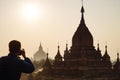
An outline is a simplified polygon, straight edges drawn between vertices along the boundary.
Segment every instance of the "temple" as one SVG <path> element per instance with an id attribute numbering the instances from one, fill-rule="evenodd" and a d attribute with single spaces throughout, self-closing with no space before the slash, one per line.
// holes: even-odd
<path id="1" fill-rule="evenodd" d="M 45 59 L 46 59 L 46 55 L 45 51 L 44 51 L 42 46 L 40 42 L 40 45 L 38 51 L 35 52 L 33 59 L 35 61 L 39 61 Z"/>
<path id="2" fill-rule="evenodd" d="M 104 55 L 102 55 L 99 46 L 99 42 L 96 50 L 93 44 L 94 42 L 94 41 L 93 37 L 91 33 L 85 23 L 84 14 L 85 11 L 83 6 L 82 4 L 81 11 L 81 18 L 80 23 L 77 29 L 72 38 L 72 45 L 69 50 L 68 48 L 68 44 L 66 44 L 66 48 L 64 52 L 64 56 L 61 56 L 60 51 L 60 47 L 58 44 L 58 50 L 54 61 L 52 65 L 50 62 L 48 57 L 48 53 L 47 56 L 47 58 L 45 63 L 43 67 L 43 71 L 40 73 L 42 77 L 43 75 L 45 79 L 46 76 L 52 77 L 53 80 L 88 80 L 120 80 L 120 68 L 119 53 L 117 53 L 117 57 L 116 61 L 114 65 L 112 65 L 109 54 L 107 50 L 107 45 L 105 45 L 105 50 Z"/>

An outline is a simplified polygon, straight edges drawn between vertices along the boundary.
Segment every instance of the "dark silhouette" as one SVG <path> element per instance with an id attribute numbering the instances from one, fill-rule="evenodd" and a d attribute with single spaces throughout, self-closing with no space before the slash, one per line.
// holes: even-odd
<path id="1" fill-rule="evenodd" d="M 56 56 L 55 55 L 53 64 L 49 62 L 48 54 L 47 56 L 45 64 L 43 66 L 43 70 L 40 72 L 38 72 L 37 78 L 42 79 L 46 79 L 50 77 L 55 80 L 120 80 L 120 62 L 119 53 L 117 53 L 117 60 L 114 65 L 112 65 L 111 58 L 108 51 L 107 44 L 105 47 L 105 53 L 102 55 L 99 45 L 99 42 L 97 49 L 95 49 L 94 44 L 94 40 L 92 35 L 87 26 L 85 22 L 84 15 L 85 10 L 84 9 L 83 5 L 82 4 L 81 11 L 81 19 L 79 25 L 72 38 L 72 45 L 69 50 L 68 48 L 68 44 L 66 44 L 66 48 L 64 52 L 64 53 L 63 57 L 60 52 L 60 46 L 58 46 L 58 50 Z"/>
<path id="2" fill-rule="evenodd" d="M 0 80 L 19 80 L 21 76 L 21 74 L 22 72 L 27 73 L 32 73 L 34 71 L 34 67 L 31 61 L 28 57 L 26 57 L 24 49 L 21 50 L 21 43 L 20 42 L 16 40 L 12 40 L 9 44 L 9 48 L 10 54 L 9 52 L 8 56 L 1 57 L 0 60 Z M 19 55 L 20 56 L 22 56 L 24 60 L 20 59 Z"/>

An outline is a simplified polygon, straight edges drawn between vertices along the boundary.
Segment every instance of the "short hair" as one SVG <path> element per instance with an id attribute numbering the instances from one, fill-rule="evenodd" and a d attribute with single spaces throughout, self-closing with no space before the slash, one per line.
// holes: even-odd
<path id="1" fill-rule="evenodd" d="M 15 53 L 19 51 L 21 47 L 21 43 L 20 42 L 16 40 L 13 40 L 9 42 L 9 49 L 10 53 Z"/>

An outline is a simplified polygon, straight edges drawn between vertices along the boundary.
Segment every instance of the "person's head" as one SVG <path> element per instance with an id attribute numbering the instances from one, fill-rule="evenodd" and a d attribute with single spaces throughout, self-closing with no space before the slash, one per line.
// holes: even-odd
<path id="1" fill-rule="evenodd" d="M 16 40 L 13 40 L 9 42 L 9 49 L 10 53 L 15 54 L 16 54 L 20 51 L 21 47 L 21 43 L 20 42 Z"/>

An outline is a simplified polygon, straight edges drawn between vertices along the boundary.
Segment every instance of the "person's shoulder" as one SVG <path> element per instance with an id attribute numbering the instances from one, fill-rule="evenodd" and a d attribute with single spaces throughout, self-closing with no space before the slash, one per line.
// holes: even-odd
<path id="1" fill-rule="evenodd" d="M 4 56 L 0 57 L 0 59 L 4 59 L 8 57 L 9 56 Z"/>
<path id="2" fill-rule="evenodd" d="M 8 59 L 10 57 L 8 56 L 2 56 L 1 55 L 0 60 Z"/>
<path id="3" fill-rule="evenodd" d="M 0 57 L 0 63 L 6 61 L 8 58 L 8 56 L 4 56 Z"/>

